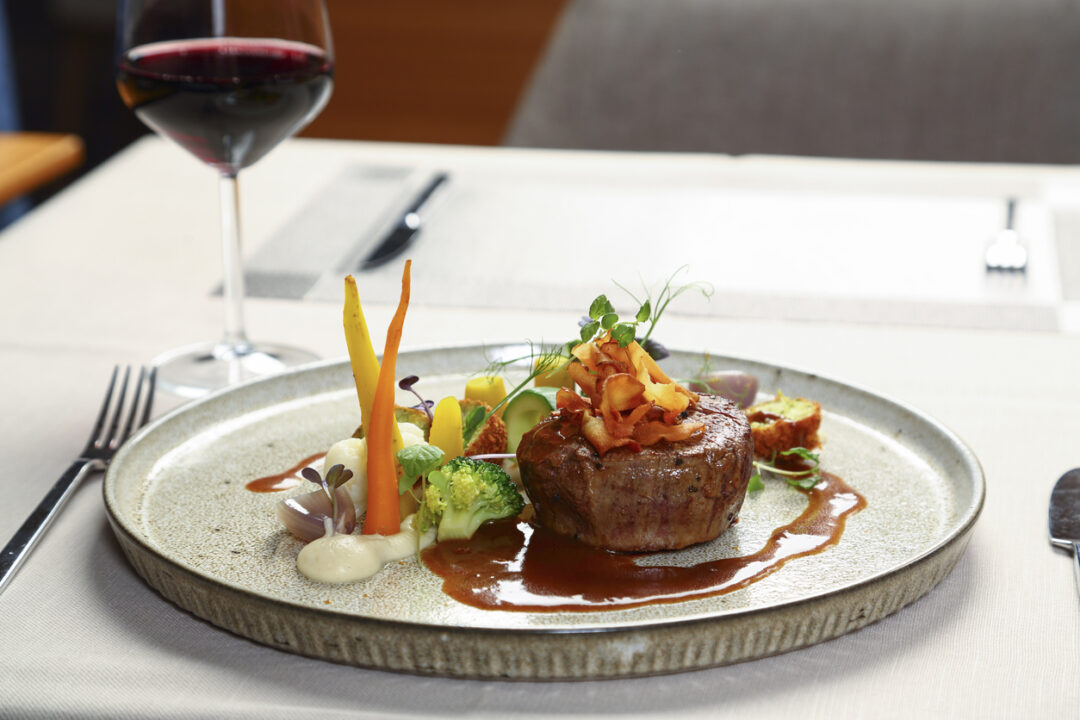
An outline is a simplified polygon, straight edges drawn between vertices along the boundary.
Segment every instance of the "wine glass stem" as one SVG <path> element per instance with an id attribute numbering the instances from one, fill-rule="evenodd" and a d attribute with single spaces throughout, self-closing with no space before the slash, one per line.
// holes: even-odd
<path id="1" fill-rule="evenodd" d="M 223 344 L 236 355 L 243 355 L 250 347 L 245 331 L 243 314 L 244 282 L 241 255 L 241 240 L 239 210 L 239 198 L 236 174 L 221 174 L 220 181 L 221 217 L 223 260 L 223 293 L 225 308 L 225 328 Z"/>

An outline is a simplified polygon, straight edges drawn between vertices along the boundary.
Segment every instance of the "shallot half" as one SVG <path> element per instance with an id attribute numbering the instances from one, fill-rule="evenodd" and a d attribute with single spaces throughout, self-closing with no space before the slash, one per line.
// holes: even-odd
<path id="1" fill-rule="evenodd" d="M 278 503 L 276 510 L 278 518 L 292 535 L 305 542 L 311 541 L 327 534 L 326 525 L 332 511 L 330 499 L 322 489 L 313 492 L 288 498 Z M 351 534 L 356 526 L 355 510 L 350 495 L 342 486 L 335 490 L 337 498 L 337 513 L 334 524 L 334 533 Z"/>

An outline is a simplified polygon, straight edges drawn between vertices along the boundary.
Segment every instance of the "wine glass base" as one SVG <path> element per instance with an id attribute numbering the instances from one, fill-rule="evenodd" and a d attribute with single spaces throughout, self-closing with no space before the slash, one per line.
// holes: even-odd
<path id="1" fill-rule="evenodd" d="M 235 345 L 222 342 L 185 346 L 159 355 L 151 361 L 157 367 L 156 384 L 158 389 L 186 398 L 197 398 L 219 389 L 253 379 L 276 374 L 286 369 L 318 360 L 317 356 L 305 350 L 288 346 L 260 343 Z"/>

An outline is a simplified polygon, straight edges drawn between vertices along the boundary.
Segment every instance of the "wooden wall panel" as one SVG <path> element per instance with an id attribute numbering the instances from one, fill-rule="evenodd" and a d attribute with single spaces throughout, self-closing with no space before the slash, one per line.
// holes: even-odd
<path id="1" fill-rule="evenodd" d="M 336 82 L 331 102 L 303 134 L 314 137 L 469 144 L 499 144 L 520 94 L 566 0 L 328 0 L 336 54 Z"/>

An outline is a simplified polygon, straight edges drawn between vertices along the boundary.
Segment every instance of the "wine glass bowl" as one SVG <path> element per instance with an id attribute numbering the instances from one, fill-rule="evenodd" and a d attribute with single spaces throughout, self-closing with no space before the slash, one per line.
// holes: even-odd
<path id="1" fill-rule="evenodd" d="M 280 345 L 267 346 L 251 343 L 246 336 L 242 314 L 243 275 L 241 270 L 237 175 L 308 124 L 327 103 L 333 87 L 333 52 L 324 0 L 121 0 L 118 14 L 117 85 L 121 98 L 146 125 L 220 173 L 224 278 L 225 332 L 222 341 L 173 350 L 157 358 L 159 386 L 188 397 L 314 359 L 309 352 Z"/>
<path id="2" fill-rule="evenodd" d="M 162 41 L 135 47 L 125 53 L 117 69 L 117 83 L 122 99 L 146 125 L 173 141 L 205 163 L 226 174 L 234 174 L 256 162 L 280 142 L 308 123 L 327 102 L 332 86 L 331 65 L 323 51 L 315 46 L 286 40 L 225 37 Z"/>

